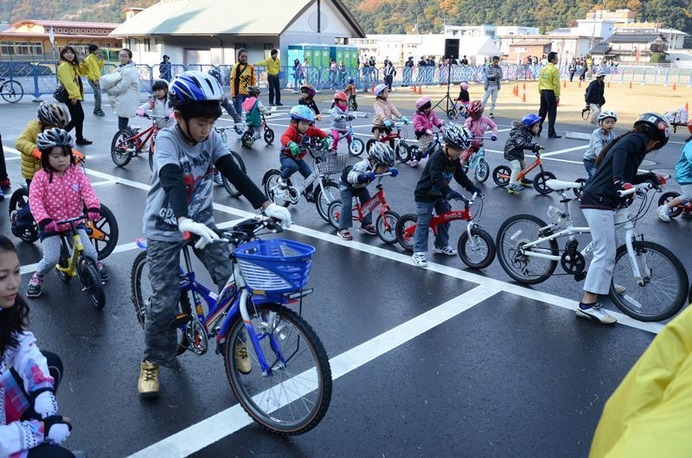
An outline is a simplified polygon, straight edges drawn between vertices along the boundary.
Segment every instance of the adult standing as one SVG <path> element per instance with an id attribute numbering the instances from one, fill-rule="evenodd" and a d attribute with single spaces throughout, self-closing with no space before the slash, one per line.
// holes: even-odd
<path id="1" fill-rule="evenodd" d="M 484 88 L 485 92 L 482 101 L 483 107 L 485 107 L 489 97 L 491 100 L 491 104 L 489 114 L 489 118 L 494 118 L 494 111 L 496 104 L 499 91 L 501 87 L 501 81 L 503 77 L 503 73 L 502 69 L 499 65 L 499 56 L 493 56 L 491 64 L 485 67 L 484 76 Z"/>
<path id="2" fill-rule="evenodd" d="M 538 88 L 540 95 L 540 107 L 538 116 L 541 118 L 538 134 L 539 137 L 542 130 L 543 125 L 547 113 L 548 119 L 548 138 L 562 138 L 555 132 L 555 123 L 560 94 L 560 80 L 559 71 L 556 65 L 558 59 L 556 51 L 548 53 L 548 63 L 540 70 L 539 75 Z"/>
<path id="3" fill-rule="evenodd" d="M 331 90 L 334 90 L 336 86 L 336 80 L 337 72 L 338 70 L 336 61 L 332 58 L 330 58 L 330 62 L 328 71 L 328 75 L 329 85 Z"/>
<path id="4" fill-rule="evenodd" d="M 262 61 L 255 64 L 255 66 L 265 66 L 267 70 L 268 93 L 269 103 L 270 106 L 284 106 L 281 102 L 281 89 L 279 73 L 280 73 L 280 61 L 278 49 L 272 49 L 270 53 L 270 57 Z"/>
<path id="5" fill-rule="evenodd" d="M 94 101 L 94 105 L 93 114 L 101 117 L 105 116 L 101 106 L 102 102 L 100 82 L 102 67 L 103 69 L 104 61 L 100 52 L 97 53 L 98 49 L 98 45 L 92 44 L 88 45 L 89 55 L 82 61 L 80 71 L 87 79 L 93 91 Z"/>
<path id="6" fill-rule="evenodd" d="M 80 66 L 78 57 L 74 48 L 70 46 L 66 46 L 60 52 L 60 61 L 57 72 L 57 77 L 59 81 L 65 88 L 68 94 L 68 100 L 67 105 L 71 119 L 69 123 L 65 128 L 68 132 L 75 128 L 77 145 L 89 145 L 93 143 L 83 137 L 83 133 L 84 113 L 82 105 L 83 95 L 83 85 L 80 76 Z"/>
<path id="7" fill-rule="evenodd" d="M 346 82 L 346 69 L 344 64 L 343 61 L 339 61 L 338 66 L 338 88 L 339 90 L 343 90 L 345 86 Z"/>
<path id="8" fill-rule="evenodd" d="M 9 192 L 11 185 L 9 177 L 7 173 L 6 164 L 2 140 L 0 135 L 0 202 L 4 200 L 6 192 Z"/>
<path id="9" fill-rule="evenodd" d="M 298 93 L 304 77 L 304 71 L 299 59 L 295 59 L 293 67 L 293 76 L 294 82 L 293 89 L 293 93 Z"/>
<path id="10" fill-rule="evenodd" d="M 469 64 L 468 60 L 466 55 L 464 55 L 460 62 L 461 65 L 468 66 Z"/>
<path id="11" fill-rule="evenodd" d="M 391 93 L 392 89 L 393 79 L 396 74 L 396 70 L 391 61 L 388 61 L 383 71 L 384 77 L 384 82 L 387 86 L 388 89 Z"/>
<path id="12" fill-rule="evenodd" d="M 253 66 L 248 63 L 248 51 L 244 48 L 240 48 L 237 53 L 237 63 L 232 67 L 230 77 L 230 87 L 232 99 L 237 112 L 242 114 L 242 103 L 248 96 L 248 87 L 257 85 Z"/>
<path id="13" fill-rule="evenodd" d="M 572 58 L 572 60 L 568 67 L 569 77 L 569 81 L 572 82 L 577 70 L 577 63 L 576 58 Z"/>
<path id="14" fill-rule="evenodd" d="M 128 128 L 130 117 L 134 116 L 136 111 L 139 106 L 139 73 L 132 59 L 132 51 L 124 47 L 119 53 L 119 58 L 120 64 L 113 73 L 103 76 L 101 81 L 102 89 L 106 91 L 109 97 L 113 111 L 118 117 L 118 129 L 124 129 Z"/>
<path id="15" fill-rule="evenodd" d="M 163 55 L 162 61 L 159 65 L 159 72 L 160 78 L 170 82 L 172 77 L 172 66 L 170 62 L 170 57 L 167 55 Z"/>
<path id="16" fill-rule="evenodd" d="M 601 107 L 606 103 L 604 96 L 605 82 L 604 84 L 605 74 L 600 71 L 595 74 L 595 79 L 590 83 L 585 92 L 585 100 L 590 109 L 590 114 L 589 123 L 596 124 L 598 116 L 601 110 Z"/>
<path id="17" fill-rule="evenodd" d="M 413 56 L 409 56 L 408 60 L 404 65 L 402 86 L 405 87 L 411 85 L 412 81 L 413 69 L 414 65 Z"/>

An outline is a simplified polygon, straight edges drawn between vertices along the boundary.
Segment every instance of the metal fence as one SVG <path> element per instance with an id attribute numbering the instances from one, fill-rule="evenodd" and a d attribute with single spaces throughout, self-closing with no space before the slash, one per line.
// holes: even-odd
<path id="1" fill-rule="evenodd" d="M 357 90 L 369 91 L 373 86 L 384 82 L 382 68 L 366 67 L 358 69 L 335 70 L 328 68 L 303 67 L 303 77 L 297 79 L 293 67 L 283 67 L 280 73 L 281 87 L 298 90 L 301 84 L 310 83 L 319 91 L 340 90 L 346 87 L 350 78 L 354 79 Z M 484 66 L 441 65 L 421 67 L 397 67 L 392 83 L 394 87 L 417 85 L 427 86 L 436 85 L 457 84 L 464 81 L 482 83 L 484 75 Z M 590 79 L 595 71 L 600 70 L 605 71 L 607 81 L 626 83 L 677 85 L 692 87 L 692 69 L 675 68 L 660 66 L 621 66 L 592 67 L 586 76 Z M 24 62 L 0 62 L 0 78 L 12 79 L 21 82 L 26 94 L 31 94 L 36 98 L 46 94 L 52 94 L 56 87 L 55 63 L 51 62 L 28 63 Z M 536 80 L 540 69 L 539 65 L 502 65 L 505 82 Z M 227 92 L 231 65 L 213 66 L 209 64 L 174 65 L 171 66 L 171 77 L 188 70 L 195 70 L 206 72 L 212 68 L 218 69 L 222 75 Z M 137 65 L 140 77 L 140 92 L 150 93 L 154 80 L 160 77 L 159 66 Z M 258 84 L 262 87 L 266 87 L 266 69 L 259 66 L 256 70 Z M 568 66 L 564 65 L 559 68 L 564 79 L 569 77 Z M 115 64 L 105 64 L 103 73 L 110 73 L 115 69 Z M 85 93 L 90 93 L 91 89 L 88 84 L 84 84 Z"/>

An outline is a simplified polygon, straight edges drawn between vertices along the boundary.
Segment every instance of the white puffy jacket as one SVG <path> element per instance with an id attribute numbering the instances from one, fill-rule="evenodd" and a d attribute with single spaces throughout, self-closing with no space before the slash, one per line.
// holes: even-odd
<path id="1" fill-rule="evenodd" d="M 120 117 L 133 117 L 139 105 L 139 73 L 133 61 L 120 67 L 119 65 L 113 73 L 102 76 L 100 81 L 101 89 L 108 94 L 112 108 L 115 114 Z"/>

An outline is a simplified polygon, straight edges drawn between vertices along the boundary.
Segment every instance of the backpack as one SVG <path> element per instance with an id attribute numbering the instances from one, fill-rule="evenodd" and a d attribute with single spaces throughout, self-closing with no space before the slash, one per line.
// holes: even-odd
<path id="1" fill-rule="evenodd" d="M 341 174 L 341 182 L 345 184 L 350 186 L 351 184 L 349 183 L 347 178 L 353 167 L 354 166 L 350 165 L 344 168 Z"/>

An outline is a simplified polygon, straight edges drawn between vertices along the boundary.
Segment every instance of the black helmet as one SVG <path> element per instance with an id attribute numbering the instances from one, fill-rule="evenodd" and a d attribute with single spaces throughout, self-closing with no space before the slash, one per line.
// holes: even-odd
<path id="1" fill-rule="evenodd" d="M 659 149 L 666 145 L 669 139 L 671 126 L 668 120 L 664 117 L 658 114 L 651 112 L 641 114 L 634 124 L 634 128 L 639 127 L 646 131 L 649 136 L 660 142 L 655 149 Z"/>
<path id="2" fill-rule="evenodd" d="M 44 127 L 49 126 L 63 128 L 67 126 L 70 120 L 70 117 L 67 110 L 60 104 L 54 103 L 49 103 L 44 101 L 40 103 L 37 114 L 40 121 Z"/>
<path id="3" fill-rule="evenodd" d="M 444 132 L 444 140 L 447 145 L 456 148 L 464 150 L 469 148 L 473 135 L 468 128 L 450 123 L 446 128 Z"/>

